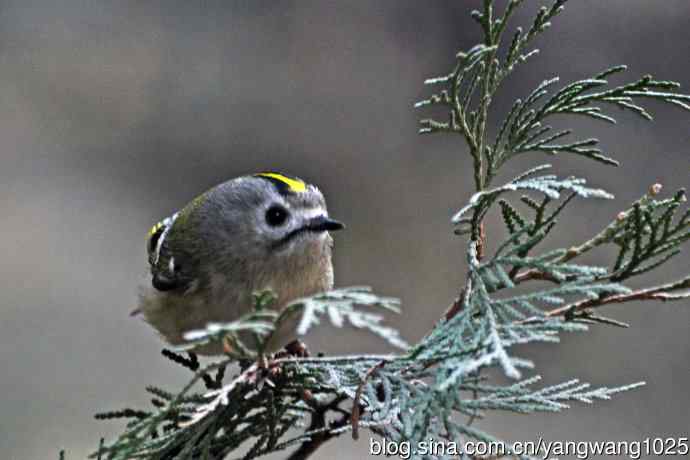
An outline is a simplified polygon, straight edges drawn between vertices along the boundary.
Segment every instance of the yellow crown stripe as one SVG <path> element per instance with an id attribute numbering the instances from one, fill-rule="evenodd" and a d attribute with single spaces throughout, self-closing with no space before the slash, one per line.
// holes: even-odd
<path id="1" fill-rule="evenodd" d="M 274 179 L 286 184 L 291 191 L 299 193 L 306 191 L 306 184 L 302 181 L 297 179 L 291 178 L 278 173 L 272 173 L 269 172 L 265 173 L 260 173 L 256 176 L 260 176 Z"/>

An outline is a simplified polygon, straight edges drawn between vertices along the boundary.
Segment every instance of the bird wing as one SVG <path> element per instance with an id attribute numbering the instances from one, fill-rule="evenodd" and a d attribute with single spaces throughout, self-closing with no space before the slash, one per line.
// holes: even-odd
<path id="1" fill-rule="evenodd" d="M 149 232 L 147 247 L 153 287 L 160 291 L 168 291 L 177 290 L 186 291 L 194 281 L 194 277 L 190 275 L 189 271 L 182 269 L 185 258 L 185 252 L 180 248 L 176 248 L 174 243 L 176 239 L 172 235 L 174 231 L 173 225 L 178 217 L 177 213 L 152 226 Z"/>

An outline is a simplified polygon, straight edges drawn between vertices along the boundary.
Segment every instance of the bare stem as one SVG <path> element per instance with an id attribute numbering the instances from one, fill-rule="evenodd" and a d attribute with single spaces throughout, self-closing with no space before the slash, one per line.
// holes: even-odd
<path id="1" fill-rule="evenodd" d="M 591 309 L 614 303 L 622 303 L 634 301 L 654 300 L 659 301 L 673 301 L 686 299 L 690 298 L 690 281 L 689 277 L 677 281 L 650 288 L 636 290 L 626 294 L 617 294 L 605 296 L 601 296 L 596 299 L 585 299 L 545 312 L 544 317 L 531 317 L 518 322 L 522 324 L 540 322 L 545 317 L 549 318 L 556 317 L 574 318 L 575 314 Z"/>

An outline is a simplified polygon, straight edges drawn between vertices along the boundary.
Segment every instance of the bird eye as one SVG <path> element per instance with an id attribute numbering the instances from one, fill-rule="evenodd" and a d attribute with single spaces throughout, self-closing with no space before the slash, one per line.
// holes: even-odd
<path id="1" fill-rule="evenodd" d="M 275 227 L 284 224 L 287 219 L 288 215 L 288 211 L 283 207 L 278 205 L 274 205 L 267 210 L 265 218 L 267 223 L 271 226 Z"/>

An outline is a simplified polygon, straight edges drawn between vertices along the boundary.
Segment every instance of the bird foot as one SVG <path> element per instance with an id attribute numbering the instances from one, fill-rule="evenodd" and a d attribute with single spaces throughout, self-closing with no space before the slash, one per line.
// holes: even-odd
<path id="1" fill-rule="evenodd" d="M 284 350 L 285 350 L 289 356 L 306 358 L 310 356 L 310 353 L 305 343 L 297 339 L 296 339 L 284 346 Z"/>

